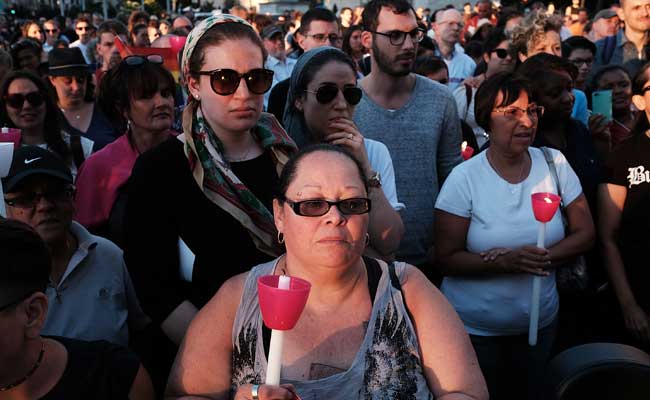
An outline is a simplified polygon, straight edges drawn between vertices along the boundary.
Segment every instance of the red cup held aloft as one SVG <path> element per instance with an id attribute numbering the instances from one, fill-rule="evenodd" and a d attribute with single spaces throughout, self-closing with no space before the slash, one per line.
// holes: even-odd
<path id="1" fill-rule="evenodd" d="M 552 219 L 557 210 L 561 200 L 559 196 L 555 194 L 547 192 L 540 192 L 531 194 L 532 206 L 535 217 L 539 222 L 546 223 Z"/>
<path id="2" fill-rule="evenodd" d="M 275 330 L 289 330 L 293 328 L 299 319 L 308 299 L 311 285 L 308 281 L 298 278 L 290 277 L 289 289 L 282 289 L 278 288 L 280 277 L 279 275 L 267 275 L 258 278 L 258 283 L 257 281 L 259 302 L 263 320 L 266 326 Z"/>
<path id="3" fill-rule="evenodd" d="M 21 139 L 21 129 L 15 128 L 2 127 L 0 130 L 0 142 L 10 143 L 14 143 L 14 149 L 18 149 L 20 147 Z"/>

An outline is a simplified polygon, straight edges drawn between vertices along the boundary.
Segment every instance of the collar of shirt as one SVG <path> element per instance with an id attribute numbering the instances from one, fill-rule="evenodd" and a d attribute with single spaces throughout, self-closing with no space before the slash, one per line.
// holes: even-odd
<path id="1" fill-rule="evenodd" d="M 72 221 L 70 228 L 71 235 L 74 235 L 78 243 L 76 250 L 72 256 L 64 273 L 57 287 L 59 287 L 64 283 L 66 279 L 81 263 L 88 255 L 91 251 L 95 249 L 98 243 L 94 237 L 80 224 L 74 221 Z"/>

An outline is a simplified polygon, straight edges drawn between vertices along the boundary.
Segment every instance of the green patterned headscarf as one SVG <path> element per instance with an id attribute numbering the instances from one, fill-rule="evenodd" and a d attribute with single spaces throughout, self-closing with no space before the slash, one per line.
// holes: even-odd
<path id="1" fill-rule="evenodd" d="M 277 241 L 277 233 L 273 220 L 273 215 L 261 202 L 240 180 L 232 170 L 229 163 L 223 156 L 223 145 L 204 117 L 199 102 L 191 97 L 183 113 L 183 134 L 181 140 L 185 143 L 184 150 L 194 178 L 208 199 L 239 221 L 248 231 L 257 248 L 270 255 L 277 256 L 283 253 L 283 248 Z M 262 113 L 255 127 L 251 128 L 251 134 L 263 149 L 270 154 L 278 176 L 291 155 L 296 149 L 295 145 L 272 114 Z M 189 81 L 189 61 L 196 45 L 205 32 L 216 25 L 224 23 L 241 23 L 253 29 L 245 20 L 231 15 L 223 14 L 210 17 L 200 22 L 190 33 L 183 52 L 182 69 L 185 82 Z"/>

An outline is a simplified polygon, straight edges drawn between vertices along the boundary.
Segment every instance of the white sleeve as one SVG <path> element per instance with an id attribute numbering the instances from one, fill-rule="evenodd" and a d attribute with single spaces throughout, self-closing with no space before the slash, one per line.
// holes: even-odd
<path id="1" fill-rule="evenodd" d="M 439 193 L 436 201 L 435 208 L 465 218 L 471 218 L 472 202 L 470 186 L 470 182 L 465 173 L 468 168 L 462 168 L 464 164 L 460 164 L 459 166 L 453 169 L 445 181 Z"/>
<path id="2" fill-rule="evenodd" d="M 571 167 L 563 154 L 559 151 L 554 149 L 549 149 L 552 153 L 557 172 L 560 185 L 562 192 L 562 199 L 565 207 L 572 203 L 582 192 L 582 188 L 579 180 L 576 174 Z"/>
<path id="3" fill-rule="evenodd" d="M 395 180 L 395 176 L 391 157 L 387 147 L 381 142 L 369 139 L 364 139 L 364 143 L 370 164 L 373 169 L 380 174 L 382 189 L 386 198 L 395 211 L 399 211 L 405 209 L 405 204 L 398 202 Z"/>

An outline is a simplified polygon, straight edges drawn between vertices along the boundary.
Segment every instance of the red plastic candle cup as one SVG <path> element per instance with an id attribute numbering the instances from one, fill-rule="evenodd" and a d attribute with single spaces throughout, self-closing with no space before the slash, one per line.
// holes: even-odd
<path id="1" fill-rule="evenodd" d="M 187 37 L 183 36 L 172 36 L 168 39 L 170 40 L 170 45 L 173 52 L 178 53 L 183 47 L 186 41 Z"/>
<path id="2" fill-rule="evenodd" d="M 531 195 L 532 201 L 532 206 L 535 218 L 540 222 L 545 223 L 549 222 L 553 217 L 559 206 L 561 198 L 556 194 L 545 192 L 539 192 Z"/>
<path id="3" fill-rule="evenodd" d="M 282 289 L 278 288 L 280 275 L 267 275 L 258 278 L 258 283 L 257 281 L 259 302 L 263 320 L 266 326 L 272 329 L 285 331 L 293 329 L 299 318 L 306 304 L 309 294 L 311 286 L 309 282 L 299 278 L 290 277 L 290 284 L 289 289 Z"/>
<path id="4" fill-rule="evenodd" d="M 469 160 L 467 159 L 471 158 L 474 153 L 474 149 L 472 147 L 468 146 L 466 141 L 463 141 L 461 145 L 461 152 L 462 158 L 465 160 Z"/>
<path id="5" fill-rule="evenodd" d="M 17 128 L 13 128 L 3 127 L 0 131 L 0 142 L 9 143 L 13 143 L 15 149 L 20 148 L 21 136 L 21 130 Z"/>

